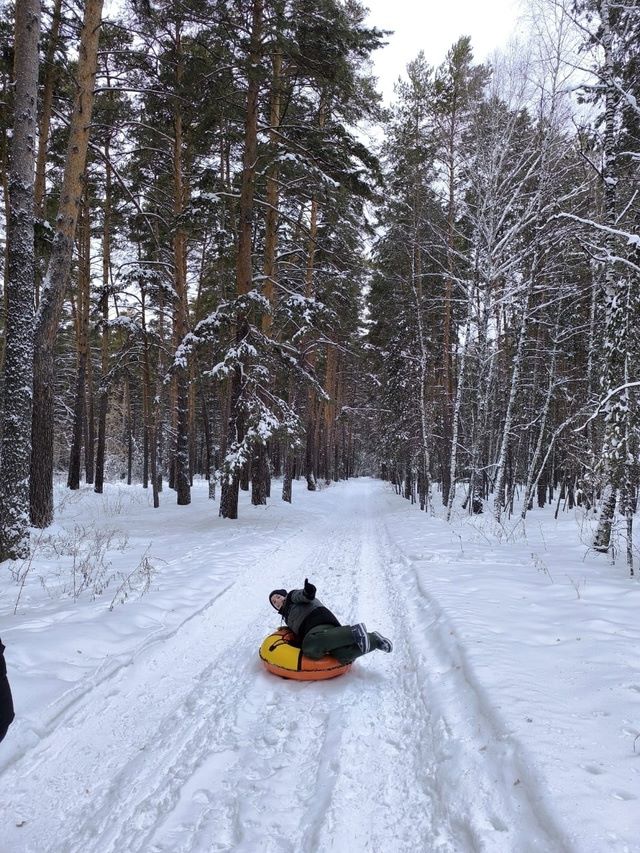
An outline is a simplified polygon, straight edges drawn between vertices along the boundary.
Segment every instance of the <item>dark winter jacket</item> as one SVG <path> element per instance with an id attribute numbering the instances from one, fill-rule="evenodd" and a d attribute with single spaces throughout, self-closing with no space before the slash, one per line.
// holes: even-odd
<path id="1" fill-rule="evenodd" d="M 340 626 L 340 623 L 332 612 L 321 603 L 316 597 L 310 598 L 303 589 L 296 589 L 289 592 L 280 613 L 288 626 L 296 635 L 301 643 L 309 630 L 320 625 Z"/>
<path id="2" fill-rule="evenodd" d="M 7 677 L 6 665 L 3 652 L 5 648 L 0 640 L 0 741 L 4 738 L 9 726 L 14 718 L 14 710 L 11 691 Z"/>

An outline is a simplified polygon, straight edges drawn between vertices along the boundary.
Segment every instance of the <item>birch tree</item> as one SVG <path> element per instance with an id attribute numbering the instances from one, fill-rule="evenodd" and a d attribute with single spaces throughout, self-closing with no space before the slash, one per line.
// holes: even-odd
<path id="1" fill-rule="evenodd" d="M 378 273 L 374 277 L 370 302 L 373 322 L 371 338 L 383 358 L 380 378 L 384 389 L 384 409 L 394 413 L 395 423 L 380 424 L 377 439 L 386 450 L 383 459 L 402 478 L 405 496 L 412 498 L 416 489 L 423 509 L 429 505 L 435 408 L 433 382 L 435 371 L 433 348 L 436 324 L 434 311 L 430 322 L 428 308 L 436 304 L 431 298 L 438 261 L 444 266 L 442 254 L 435 255 L 436 234 L 433 225 L 444 227 L 444 219 L 431 186 L 434 176 L 435 147 L 432 140 L 429 106 L 434 74 L 421 53 L 407 68 L 407 80 L 397 86 L 398 100 L 389 124 L 383 153 L 390 191 L 381 217 L 385 232 L 376 249 Z"/>
<path id="2" fill-rule="evenodd" d="M 640 81 L 636 71 L 639 51 L 637 37 L 640 27 L 640 9 L 634 4 L 627 6 L 602 0 L 598 3 L 589 1 L 574 3 L 577 22 L 586 35 L 583 51 L 592 57 L 592 69 L 597 79 L 596 85 L 585 84 L 586 97 L 600 105 L 602 112 L 601 151 L 602 215 L 582 224 L 589 224 L 603 275 L 604 319 L 601 365 L 601 395 L 606 402 L 602 408 L 604 417 L 602 449 L 598 465 L 605 492 L 593 545 L 596 550 L 607 552 L 611 546 L 611 535 L 618 498 L 626 520 L 628 565 L 633 575 L 632 533 L 637 479 L 637 438 L 636 403 L 633 382 L 636 376 L 634 335 L 630 332 L 639 319 L 637 291 L 640 268 L 637 262 L 638 228 L 638 166 L 640 139 L 638 134 Z"/>

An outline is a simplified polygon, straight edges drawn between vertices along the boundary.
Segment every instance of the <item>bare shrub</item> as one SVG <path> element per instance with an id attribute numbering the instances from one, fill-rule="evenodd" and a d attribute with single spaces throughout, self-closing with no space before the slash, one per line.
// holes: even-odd
<path id="1" fill-rule="evenodd" d="M 37 557 L 55 561 L 57 570 L 53 576 L 39 576 L 40 583 L 50 596 L 68 596 L 76 600 L 85 593 L 89 593 L 92 599 L 99 597 L 121 575 L 113 570 L 110 555 L 114 552 L 124 553 L 129 546 L 129 536 L 114 529 L 98 527 L 92 524 L 76 524 L 70 529 L 46 535 L 41 531 L 37 539 L 33 542 L 30 555 L 12 573 L 20 588 L 13 612 L 17 611 L 26 581 Z"/>
<path id="2" fill-rule="evenodd" d="M 118 572 L 118 576 L 121 580 L 120 584 L 116 590 L 109 607 L 109 610 L 113 610 L 116 604 L 124 604 L 131 594 L 135 594 L 138 598 L 143 596 L 149 589 L 157 570 L 156 566 L 152 563 L 148 555 L 151 545 L 149 545 L 137 566 L 127 574 Z"/>

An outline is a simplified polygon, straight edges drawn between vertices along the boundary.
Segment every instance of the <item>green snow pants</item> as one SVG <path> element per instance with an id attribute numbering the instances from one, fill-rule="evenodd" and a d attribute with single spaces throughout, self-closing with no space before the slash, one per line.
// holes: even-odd
<path id="1" fill-rule="evenodd" d="M 349 664 L 363 654 L 360 649 L 354 641 L 350 626 L 343 626 L 319 625 L 309 630 L 305 637 L 301 646 L 303 654 L 311 659 L 318 660 L 328 654 L 333 655 L 341 664 Z M 378 648 L 377 639 L 369 632 L 370 651 Z"/>

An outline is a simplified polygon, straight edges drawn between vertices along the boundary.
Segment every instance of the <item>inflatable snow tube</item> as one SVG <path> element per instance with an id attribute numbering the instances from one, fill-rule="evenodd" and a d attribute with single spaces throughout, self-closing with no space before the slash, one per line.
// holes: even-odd
<path id="1" fill-rule="evenodd" d="M 296 643 L 296 636 L 287 628 L 280 628 L 265 638 L 259 650 L 260 657 L 266 669 L 270 672 L 285 678 L 308 681 L 313 680 L 324 680 L 336 677 L 345 673 L 351 668 L 351 664 L 343 664 L 333 657 L 325 656 L 319 660 L 314 660 L 303 655 L 301 649 Z"/>

